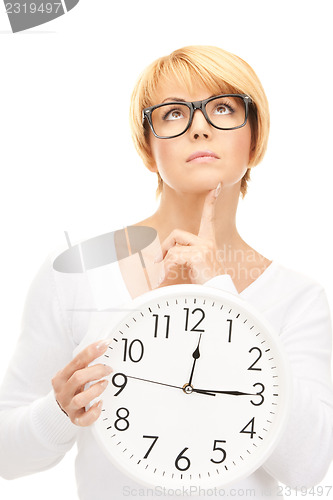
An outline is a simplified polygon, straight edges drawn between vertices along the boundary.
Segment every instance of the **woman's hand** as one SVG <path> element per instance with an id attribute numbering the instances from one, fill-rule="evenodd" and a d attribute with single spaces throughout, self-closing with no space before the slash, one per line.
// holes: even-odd
<path id="1" fill-rule="evenodd" d="M 189 275 L 192 283 L 199 284 L 203 284 L 207 281 L 215 276 L 223 273 L 223 262 L 218 256 L 218 250 L 216 244 L 214 227 L 213 223 L 216 201 L 221 188 L 221 182 L 218 187 L 207 194 L 203 208 L 199 231 L 197 235 L 178 229 L 173 230 L 161 245 L 162 257 L 155 259 L 155 262 L 164 262 L 165 275 L 160 278 L 159 286 L 167 279 L 173 267 L 181 265 L 185 265 L 189 270 Z"/>
<path id="2" fill-rule="evenodd" d="M 90 345 L 84 349 L 69 363 L 52 378 L 52 384 L 57 403 L 60 407 L 68 416 L 73 423 L 80 426 L 88 426 L 98 419 L 101 412 L 102 401 L 95 403 L 88 411 L 84 411 L 86 406 L 103 392 L 107 386 L 108 382 L 106 379 L 93 384 L 88 389 L 84 390 L 85 384 L 109 375 L 113 370 L 108 366 L 102 364 L 98 364 L 87 367 L 93 360 L 101 356 L 106 350 L 111 341 L 101 341 Z"/>

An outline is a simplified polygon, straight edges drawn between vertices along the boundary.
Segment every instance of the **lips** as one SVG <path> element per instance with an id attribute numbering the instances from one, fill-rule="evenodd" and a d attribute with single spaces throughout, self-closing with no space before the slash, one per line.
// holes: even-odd
<path id="1" fill-rule="evenodd" d="M 214 152 L 209 150 L 204 150 L 206 151 L 197 151 L 192 154 L 188 157 L 186 161 L 188 162 L 197 158 L 199 158 L 210 157 L 219 159 L 219 156 L 215 153 Z"/>

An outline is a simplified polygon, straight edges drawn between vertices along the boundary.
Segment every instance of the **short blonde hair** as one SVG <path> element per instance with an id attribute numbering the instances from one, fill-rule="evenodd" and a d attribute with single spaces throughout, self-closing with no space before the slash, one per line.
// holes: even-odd
<path id="1" fill-rule="evenodd" d="M 155 164 L 149 147 L 149 126 L 146 119 L 143 127 L 142 122 L 142 110 L 146 107 L 153 105 L 153 97 L 161 79 L 172 81 L 176 80 L 187 88 L 190 93 L 197 83 L 203 84 L 213 93 L 242 93 L 247 94 L 251 97 L 253 102 L 249 107 L 249 121 L 251 128 L 251 146 L 249 167 L 242 179 L 240 192 L 243 198 L 247 192 L 247 185 L 250 178 L 250 170 L 263 159 L 267 146 L 270 124 L 269 108 L 266 95 L 259 79 L 249 64 L 239 57 L 218 47 L 201 45 L 195 45 L 181 48 L 174 51 L 169 55 L 158 58 L 143 70 L 137 81 L 131 96 L 130 109 L 130 125 L 132 138 L 136 149 L 145 164 L 148 168 Z M 162 192 L 163 181 L 158 172 L 158 186 L 156 192 L 156 199 Z"/>

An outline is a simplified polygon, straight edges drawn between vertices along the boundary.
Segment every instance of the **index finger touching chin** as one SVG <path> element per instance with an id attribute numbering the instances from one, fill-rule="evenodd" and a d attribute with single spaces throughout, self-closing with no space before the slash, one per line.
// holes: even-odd
<path id="1" fill-rule="evenodd" d="M 215 211 L 217 196 L 221 189 L 221 181 L 215 190 L 210 190 L 205 199 L 202 211 L 200 226 L 198 234 L 199 237 L 210 239 L 215 239 L 214 225 L 213 223 L 214 219 Z"/>

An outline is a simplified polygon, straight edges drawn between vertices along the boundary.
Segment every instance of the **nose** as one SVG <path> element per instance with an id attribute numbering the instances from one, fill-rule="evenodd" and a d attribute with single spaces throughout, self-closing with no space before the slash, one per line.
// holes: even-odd
<path id="1" fill-rule="evenodd" d="M 197 139 L 200 137 L 208 138 L 211 134 L 211 126 L 207 121 L 203 113 L 200 109 L 195 109 L 193 116 L 193 119 L 191 125 L 189 129 L 189 132 L 192 138 Z"/>

